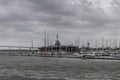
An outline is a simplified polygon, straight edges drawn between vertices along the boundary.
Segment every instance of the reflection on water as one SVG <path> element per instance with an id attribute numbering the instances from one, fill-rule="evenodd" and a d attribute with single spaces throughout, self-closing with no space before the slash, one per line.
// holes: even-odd
<path id="1" fill-rule="evenodd" d="M 120 61 L 116 60 L 91 60 L 83 59 L 65 58 L 50 58 L 28 56 L 0 56 L 0 80 L 35 80 L 120 80 Z"/>

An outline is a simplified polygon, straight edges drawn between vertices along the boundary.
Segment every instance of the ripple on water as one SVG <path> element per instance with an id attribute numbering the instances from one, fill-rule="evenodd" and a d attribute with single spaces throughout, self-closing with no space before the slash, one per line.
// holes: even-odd
<path id="1" fill-rule="evenodd" d="M 109 60 L 111 61 L 105 60 L 85 60 L 69 58 L 70 59 L 64 58 L 50 58 L 32 57 L 27 57 L 18 56 L 20 57 L 14 56 L 15 57 L 9 56 L 3 56 L 5 57 L 0 56 L 0 80 L 120 80 L 120 61 L 115 61 Z"/>

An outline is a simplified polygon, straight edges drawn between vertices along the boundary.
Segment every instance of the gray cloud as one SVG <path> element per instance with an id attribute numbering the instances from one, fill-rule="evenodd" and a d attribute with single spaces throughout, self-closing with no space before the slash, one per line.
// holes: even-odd
<path id="1" fill-rule="evenodd" d="M 10 45 L 23 45 L 30 46 L 30 41 L 33 36 L 35 43 L 36 47 L 39 44 L 43 45 L 43 33 L 45 29 L 49 35 L 51 40 L 55 41 L 55 36 L 56 34 L 60 34 L 60 39 L 62 43 L 66 43 L 67 41 L 72 42 L 79 36 L 81 40 L 86 40 L 86 41 L 91 39 L 93 41 L 97 39 L 100 39 L 104 37 L 115 37 L 119 38 L 119 34 L 120 28 L 119 29 L 120 18 L 118 14 L 120 13 L 120 9 L 119 0 L 113 0 L 109 1 L 105 0 L 100 1 L 94 0 L 75 0 L 77 1 L 71 0 L 0 0 L 0 36 L 0 40 L 1 44 L 3 44 L 7 45 L 7 43 L 11 43 Z M 13 43 L 12 41 L 14 41 L 14 44 Z"/>

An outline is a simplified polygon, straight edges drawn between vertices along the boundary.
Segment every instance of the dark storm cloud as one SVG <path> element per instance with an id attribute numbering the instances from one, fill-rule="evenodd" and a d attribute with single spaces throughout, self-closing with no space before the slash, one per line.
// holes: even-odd
<path id="1" fill-rule="evenodd" d="M 1 41 L 3 41 L 4 40 L 9 42 L 9 40 L 15 40 L 22 43 L 23 42 L 24 44 L 24 40 L 28 41 L 33 37 L 36 41 L 36 45 L 37 43 L 37 42 L 41 42 L 43 39 L 43 34 L 44 30 L 47 30 L 47 34 L 48 32 L 50 36 L 54 41 L 55 34 L 60 34 L 61 38 L 67 41 L 67 40 L 72 42 L 73 38 L 75 38 L 79 36 L 84 39 L 93 38 L 98 38 L 115 35 L 116 34 L 117 36 L 119 29 L 120 31 L 119 27 L 115 28 L 112 27 L 117 26 L 119 26 L 119 22 L 120 18 L 118 15 L 120 12 L 120 8 L 118 0 L 114 0 L 106 1 L 108 0 L 99 1 L 95 0 L 93 1 L 91 0 L 0 0 L 0 31 Z M 94 1 L 98 1 L 96 2 L 100 4 L 96 4 Z M 117 7 L 115 6 L 116 4 L 117 6 Z M 106 6 L 109 5 L 111 6 Z"/>

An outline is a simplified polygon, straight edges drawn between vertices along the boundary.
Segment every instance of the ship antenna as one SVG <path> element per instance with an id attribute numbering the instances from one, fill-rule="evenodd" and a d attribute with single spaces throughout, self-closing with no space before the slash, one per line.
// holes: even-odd
<path id="1" fill-rule="evenodd" d="M 57 33 L 56 38 L 57 42 L 58 41 L 58 37 L 59 37 Z"/>

